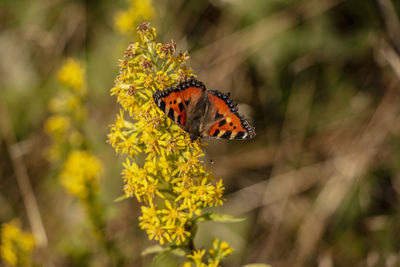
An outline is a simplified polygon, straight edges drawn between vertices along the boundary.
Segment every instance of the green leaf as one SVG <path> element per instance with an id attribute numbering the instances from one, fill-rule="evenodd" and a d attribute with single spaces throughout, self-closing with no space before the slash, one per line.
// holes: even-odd
<path id="1" fill-rule="evenodd" d="M 126 195 L 121 195 L 123 196 L 120 196 L 115 199 L 114 198 L 114 202 L 119 202 L 128 198 Z"/>
<path id="2" fill-rule="evenodd" d="M 171 252 L 166 250 L 164 251 L 159 253 L 153 258 L 151 266 L 153 267 L 157 267 L 161 266 L 166 267 L 178 267 L 183 265 L 170 253 Z"/>
<path id="3" fill-rule="evenodd" d="M 142 251 L 141 255 L 144 256 L 151 254 L 155 254 L 158 253 L 156 254 L 163 252 L 167 250 L 169 250 L 169 248 L 160 246 L 161 245 L 156 245 L 148 247 Z"/>
<path id="4" fill-rule="evenodd" d="M 184 257 L 185 257 L 186 253 L 186 251 L 182 249 L 178 248 L 174 249 L 173 250 L 172 248 L 171 253 L 177 256 Z"/>
<path id="5" fill-rule="evenodd" d="M 195 219 L 200 222 L 203 221 L 207 221 L 224 222 L 240 222 L 245 220 L 245 218 L 238 218 L 227 214 L 211 213 L 207 213 L 200 216 L 199 217 Z"/>
<path id="6" fill-rule="evenodd" d="M 142 251 L 141 255 L 144 256 L 151 254 L 155 254 L 166 253 L 168 252 L 181 257 L 185 257 L 186 253 L 186 251 L 180 247 L 176 246 L 163 247 L 159 245 L 155 245 L 147 248 Z"/>
<path id="7" fill-rule="evenodd" d="M 247 264 L 241 267 L 270 267 L 272 266 L 268 264 L 258 263 L 255 263 L 251 264 Z"/>

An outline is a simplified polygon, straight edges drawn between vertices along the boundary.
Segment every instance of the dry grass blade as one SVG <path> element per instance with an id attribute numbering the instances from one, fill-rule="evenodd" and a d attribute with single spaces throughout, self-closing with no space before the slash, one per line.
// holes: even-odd
<path id="1" fill-rule="evenodd" d="M 36 245 L 43 248 L 47 247 L 48 241 L 46 233 L 35 196 L 32 187 L 27 170 L 27 168 L 24 162 L 19 144 L 16 142 L 16 138 L 5 102 L 0 95 L 1 119 L 1 133 L 4 139 L 9 152 L 18 185 L 24 204 L 29 222 L 30 223 L 35 240 Z"/>
<path id="2" fill-rule="evenodd" d="M 302 266 L 314 250 L 318 241 L 321 237 L 324 230 L 327 224 L 327 220 L 335 213 L 349 190 L 369 169 L 374 158 L 388 134 L 394 126 L 398 118 L 400 95 L 400 88 L 397 86 L 390 86 L 381 101 L 367 127 L 361 131 L 359 138 L 355 140 L 353 145 L 343 152 L 344 157 L 340 157 L 335 163 L 335 172 L 329 179 L 320 192 L 312 210 L 306 217 L 305 221 L 300 228 L 300 233 L 297 241 L 298 245 L 298 250 L 297 255 L 293 260 L 293 266 Z"/>
<path id="3" fill-rule="evenodd" d="M 267 41 L 279 33 L 289 29 L 297 24 L 301 21 L 300 18 L 307 20 L 312 18 L 334 7 L 339 4 L 342 0 L 326 0 L 322 1 L 303 1 L 273 15 L 265 18 L 257 22 L 255 25 L 236 32 L 209 45 L 200 50 L 195 53 L 192 53 L 192 57 L 197 61 L 207 62 L 207 66 L 218 66 L 219 71 L 221 68 L 220 64 L 221 64 L 225 61 L 229 61 L 229 65 L 231 69 L 238 65 L 241 61 L 233 60 L 239 55 L 245 51 L 263 42 Z M 206 69 L 204 75 L 213 71 L 212 67 Z M 300 14 L 297 16 L 293 16 L 293 14 Z"/>

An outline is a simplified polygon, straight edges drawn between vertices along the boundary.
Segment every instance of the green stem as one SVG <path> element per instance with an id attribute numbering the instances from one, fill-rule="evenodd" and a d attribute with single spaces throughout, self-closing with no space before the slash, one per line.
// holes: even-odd
<path id="1" fill-rule="evenodd" d="M 115 244 L 115 242 L 107 237 L 105 231 L 106 226 L 106 222 L 104 216 L 104 208 L 101 204 L 98 197 L 97 193 L 93 190 L 91 185 L 88 185 L 88 195 L 86 199 L 83 199 L 88 215 L 90 221 L 94 230 L 94 234 L 109 258 L 110 265 L 119 267 L 124 265 L 125 259 Z"/>

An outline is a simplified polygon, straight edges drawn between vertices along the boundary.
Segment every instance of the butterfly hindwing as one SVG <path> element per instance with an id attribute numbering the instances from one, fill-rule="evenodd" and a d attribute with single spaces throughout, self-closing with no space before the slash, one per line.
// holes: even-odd
<path id="1" fill-rule="evenodd" d="M 224 94 L 218 91 L 211 90 L 207 92 L 210 105 L 209 112 L 211 113 L 208 117 L 214 117 L 214 120 L 207 130 L 206 136 L 213 138 L 228 139 L 247 139 L 252 138 L 256 135 L 254 129 L 242 115 L 237 112 L 237 108 L 235 103 L 229 99 L 229 94 Z"/>
<path id="2" fill-rule="evenodd" d="M 152 96 L 156 104 L 168 117 L 179 125 L 187 131 L 188 127 L 186 124 L 188 113 L 187 107 L 196 102 L 197 102 L 205 90 L 204 84 L 194 79 L 192 79 L 185 82 L 180 83 L 175 87 L 171 87 L 166 89 L 162 91 L 158 91 Z"/>

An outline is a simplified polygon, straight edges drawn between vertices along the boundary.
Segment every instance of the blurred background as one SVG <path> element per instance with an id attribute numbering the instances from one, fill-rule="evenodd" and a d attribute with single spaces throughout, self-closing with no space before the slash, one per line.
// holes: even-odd
<path id="1" fill-rule="evenodd" d="M 248 141 L 224 141 L 208 140 L 206 161 L 216 177 L 224 178 L 226 202 L 218 211 L 246 218 L 245 222 L 226 224 L 208 222 L 201 225 L 195 242 L 198 247 L 209 243 L 214 236 L 229 242 L 235 251 L 221 266 L 233 267 L 256 262 L 268 263 L 274 266 L 400 266 L 400 103 L 400 26 L 398 18 L 400 2 L 387 0 L 282 0 L 124 1 L 1 0 L 0 8 L 0 223 L 17 220 L 20 228 L 33 234 L 37 243 L 32 255 L 32 262 L 45 266 L 107 266 L 105 256 L 92 234 L 81 203 L 65 191 L 57 178 L 60 168 L 48 160 L 47 151 L 52 142 L 44 130 L 46 121 L 51 115 L 50 101 L 59 91 L 58 72 L 66 58 L 76 58 L 85 67 L 87 119 L 82 127 L 93 153 L 102 161 L 100 201 L 105 208 L 106 233 L 127 258 L 126 266 L 177 266 L 168 259 L 155 265 L 151 256 L 141 257 L 141 251 L 153 243 L 138 226 L 140 207 L 134 198 L 118 202 L 113 201 L 122 195 L 121 169 L 123 161 L 106 141 L 106 135 L 118 112 L 118 105 L 109 92 L 118 73 L 118 63 L 130 41 L 136 40 L 135 29 L 144 18 L 157 28 L 159 41 L 165 43 L 175 40 L 178 50 L 189 51 L 191 67 L 208 88 L 231 93 L 239 108 L 256 128 L 257 137 Z"/>

